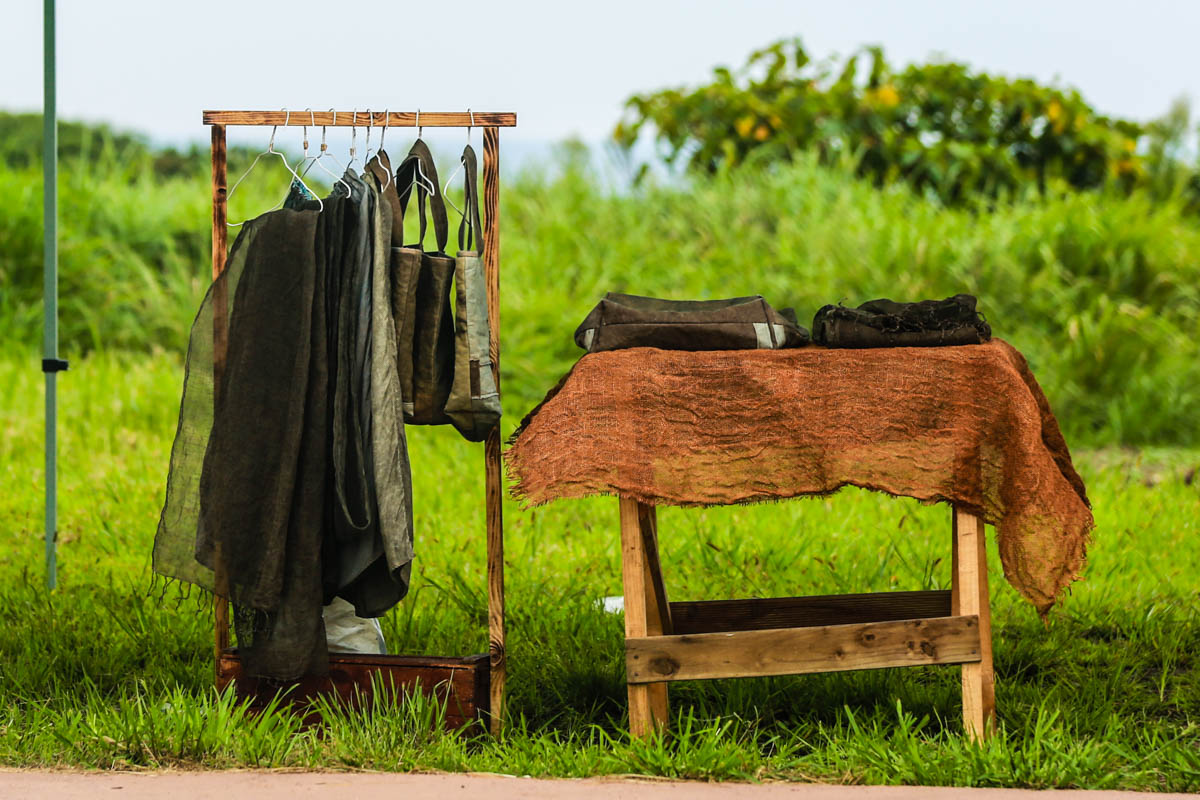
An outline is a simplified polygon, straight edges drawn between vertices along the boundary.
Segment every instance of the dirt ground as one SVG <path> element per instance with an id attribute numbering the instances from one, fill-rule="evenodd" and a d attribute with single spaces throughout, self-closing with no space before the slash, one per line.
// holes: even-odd
<path id="1" fill-rule="evenodd" d="M 251 797 L 255 800 L 360 799 L 448 800 L 460 797 L 486 797 L 490 800 L 642 800 L 725 800 L 743 796 L 759 800 L 945 800 L 963 796 L 978 800 L 1017 800 L 1045 795 L 1032 790 L 907 787 L 859 787 L 777 783 L 771 784 L 705 783 L 613 778 L 581 780 L 551 780 L 476 774 L 407 774 L 235 771 L 130 773 L 63 771 L 0 771 L 0 797 L 46 800 L 79 800 L 97 798 L 187 798 L 191 800 L 227 800 L 231 797 Z M 1133 792 L 1055 791 L 1055 800 L 1091 800 L 1150 797 Z M 1157 798 L 1183 798 L 1188 796 L 1159 794 Z"/>

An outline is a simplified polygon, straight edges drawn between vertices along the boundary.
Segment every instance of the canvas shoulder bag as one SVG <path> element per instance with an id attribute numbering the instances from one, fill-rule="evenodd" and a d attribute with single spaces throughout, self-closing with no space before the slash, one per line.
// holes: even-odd
<path id="1" fill-rule="evenodd" d="M 438 174 L 430 151 L 422 140 L 418 140 L 398 169 L 396 180 L 402 218 L 415 183 L 420 224 L 419 242 L 401 248 L 399 267 L 393 281 L 393 313 L 397 315 L 397 330 L 402 394 L 406 378 L 405 361 L 411 361 L 411 389 L 402 397 L 406 423 L 427 425 L 445 424 L 450 421 L 444 411 L 453 376 L 454 340 L 450 293 L 456 261 L 445 253 L 448 236 L 448 225 L 444 201 L 438 188 Z M 427 222 L 426 202 L 433 220 L 437 250 L 426 253 L 423 245 Z"/>
<path id="2" fill-rule="evenodd" d="M 500 397 L 493 373 L 490 352 L 490 334 L 485 274 L 483 269 L 481 232 L 477 184 L 477 158 L 469 143 L 461 156 L 465 179 L 465 205 L 458 233 L 459 248 L 455 262 L 456 313 L 454 338 L 455 342 L 453 381 L 445 411 L 457 430 L 469 441 L 482 441 L 499 421 L 501 414 Z"/>

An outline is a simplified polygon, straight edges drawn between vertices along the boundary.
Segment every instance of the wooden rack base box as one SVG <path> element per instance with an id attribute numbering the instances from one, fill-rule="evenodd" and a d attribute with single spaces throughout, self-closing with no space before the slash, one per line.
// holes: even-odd
<path id="1" fill-rule="evenodd" d="M 381 684 L 405 693 L 421 692 L 446 705 L 445 726 L 454 730 L 478 721 L 487 726 L 490 704 L 490 676 L 489 655 L 483 654 L 460 657 L 443 657 L 330 653 L 330 673 L 324 677 L 307 676 L 294 683 L 288 698 L 293 704 L 301 704 L 318 696 L 324 696 L 351 707 L 371 702 L 375 685 L 371 679 L 377 673 Z M 232 682 L 239 698 L 251 698 L 251 709 L 262 709 L 285 686 L 245 676 L 236 649 L 228 649 L 221 653 L 217 670 L 217 686 L 221 691 Z"/>

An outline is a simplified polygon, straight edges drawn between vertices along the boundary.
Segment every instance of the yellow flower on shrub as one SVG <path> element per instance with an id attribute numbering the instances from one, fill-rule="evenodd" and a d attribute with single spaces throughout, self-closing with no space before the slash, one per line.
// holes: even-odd
<path id="1" fill-rule="evenodd" d="M 1055 133 L 1062 133 L 1066 125 L 1066 120 L 1063 113 L 1063 107 L 1057 100 L 1053 100 L 1047 108 L 1046 115 Z"/>
<path id="2" fill-rule="evenodd" d="M 1136 177 L 1141 175 L 1142 171 L 1138 162 L 1132 158 L 1122 158 L 1116 162 L 1116 166 L 1115 171 L 1117 176 L 1123 177 L 1132 175 Z"/>
<path id="3" fill-rule="evenodd" d="M 868 99 L 878 103 L 883 106 L 888 107 L 894 107 L 900 102 L 900 98 L 896 88 L 889 83 L 874 90 L 868 90 Z"/>

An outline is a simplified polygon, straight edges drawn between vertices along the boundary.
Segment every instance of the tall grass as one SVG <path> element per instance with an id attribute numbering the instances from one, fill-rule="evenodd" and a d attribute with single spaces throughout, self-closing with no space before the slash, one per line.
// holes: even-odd
<path id="1" fill-rule="evenodd" d="M 1076 584 L 1046 627 L 1003 579 L 994 546 L 990 547 L 1000 737 L 979 749 L 962 739 L 957 669 L 927 668 L 672 685 L 672 734 L 643 744 L 626 738 L 622 618 L 602 612 L 597 599 L 621 593 L 617 504 L 610 498 L 563 502 L 528 512 L 505 500 L 509 649 L 509 728 L 503 739 L 431 732 L 439 710 L 421 702 L 381 707 L 366 715 L 325 708 L 319 725 L 305 729 L 285 706 L 255 717 L 212 688 L 211 617 L 202 598 L 153 584 L 148 556 L 162 496 L 181 375 L 179 355 L 96 352 L 77 361 L 61 382 L 59 589 L 47 595 L 41 573 L 40 375 L 26 361 L 0 356 L 0 703 L 0 765 L 116 768 L 270 766 L 364 769 L 447 769 L 564 776 L 636 773 L 695 778 L 1200 790 L 1200 617 L 1195 604 L 1200 561 L 1200 493 L 1188 470 L 1200 465 L 1197 451 L 1097 452 L 1079 458 L 1099 524 L 1083 582 Z M 660 511 L 660 536 L 668 593 L 677 600 L 946 588 L 949 580 L 949 522 L 946 509 L 847 490 L 833 497 L 748 507 Z M 411 593 L 382 623 L 391 650 L 458 656 L 487 650 L 481 451 L 449 430 L 410 428 L 417 552 Z"/>
<path id="2" fill-rule="evenodd" d="M 985 210 L 945 209 L 898 186 L 881 189 L 853 179 L 848 170 L 822 167 L 802 157 L 793 164 L 623 192 L 608 190 L 576 159 L 509 178 L 502 189 L 502 364 L 510 414 L 524 412 L 578 355 L 570 334 L 592 304 L 607 289 L 695 299 L 762 292 L 776 306 L 794 305 L 803 320 L 827 302 L 940 297 L 962 291 L 976 294 L 995 331 L 1027 354 L 1072 442 L 1087 444 L 1200 444 L 1200 226 L 1175 203 L 1155 204 L 1144 195 L 1118 198 L 1094 193 L 1022 200 Z M 62 178 L 62 341 L 68 357 L 99 348 L 179 351 L 185 346 L 187 326 L 207 283 L 209 251 L 209 185 L 206 177 L 157 179 L 149 169 L 97 158 L 74 165 Z M 0 222 L 0 342 L 33 348 L 40 318 L 40 174 L 0 167 L 0 190 L 14 200 Z M 272 206 L 287 184 L 281 170 L 259 167 L 234 198 L 230 219 L 241 219 Z"/>

